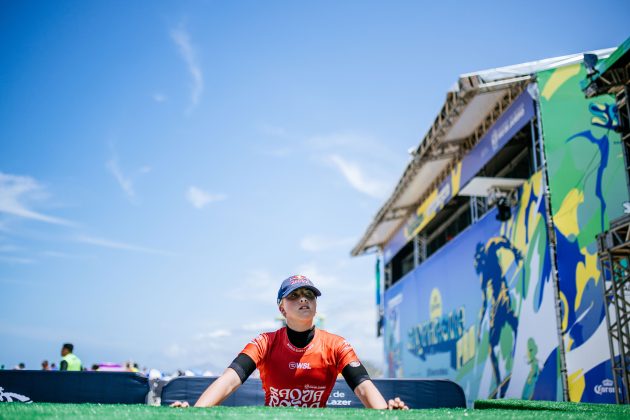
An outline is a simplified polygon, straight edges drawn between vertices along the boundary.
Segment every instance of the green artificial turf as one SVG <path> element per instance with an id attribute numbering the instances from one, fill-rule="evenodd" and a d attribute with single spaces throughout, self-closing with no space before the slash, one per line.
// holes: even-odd
<path id="1" fill-rule="evenodd" d="M 446 418 L 506 419 L 605 418 L 613 418 L 626 419 L 630 418 L 630 407 L 626 406 L 511 400 L 475 401 L 475 409 L 435 409 L 400 411 L 388 411 L 357 409 L 321 409 L 253 407 L 224 407 L 179 409 L 141 405 L 62 404 L 40 403 L 25 404 L 21 403 L 0 403 L 0 419 L 73 418 L 85 419 L 90 418 L 119 418 L 138 419 L 161 418 L 245 418 L 262 417 L 272 419 L 279 418 L 372 418 L 423 419 Z"/>

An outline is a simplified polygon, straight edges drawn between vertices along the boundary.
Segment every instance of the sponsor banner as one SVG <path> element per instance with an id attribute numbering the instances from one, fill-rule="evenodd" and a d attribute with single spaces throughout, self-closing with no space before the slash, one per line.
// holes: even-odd
<path id="1" fill-rule="evenodd" d="M 484 136 L 451 172 L 444 182 L 437 188 L 430 195 L 418 208 L 405 224 L 384 247 L 384 259 L 385 263 L 389 262 L 398 251 L 412 238 L 421 231 L 448 202 L 458 193 L 461 188 L 467 184 L 492 157 L 508 143 L 515 134 L 520 130 L 533 118 L 535 113 L 533 98 L 526 89 L 497 120 Z"/>
<path id="2" fill-rule="evenodd" d="M 126 372 L 77 372 L 0 370 L 0 402 L 35 402 L 64 403 L 145 404 L 149 390 L 148 379 L 138 374 Z"/>
<path id="3" fill-rule="evenodd" d="M 512 217 L 506 222 L 496 221 L 496 209 L 491 211 L 385 292 L 385 321 L 384 338 L 388 376 L 394 377 L 446 378 L 457 382 L 464 390 L 469 403 L 477 399 L 509 397 L 523 399 L 541 398 L 562 399 L 562 390 L 557 388 L 559 369 L 556 357 L 558 344 L 553 287 L 550 280 L 551 261 L 547 236 L 542 175 L 539 171 L 520 188 L 518 205 L 512 208 Z"/>
<path id="4" fill-rule="evenodd" d="M 465 407 L 466 403 L 463 391 L 458 385 L 451 381 L 411 379 L 400 380 L 382 379 L 371 379 L 374 383 L 386 400 L 398 396 L 411 408 L 426 408 Z M 161 405 L 168 405 L 175 401 L 188 401 L 192 406 L 203 392 L 217 377 L 181 377 L 172 380 L 162 389 L 161 400 Z M 250 378 L 221 404 L 227 406 L 247 406 L 264 405 L 265 397 L 261 379 Z M 343 379 L 337 380 L 329 396 L 326 407 L 331 408 L 362 408 L 363 405 Z M 310 393 L 305 397 L 305 391 L 297 389 L 271 390 L 277 394 L 278 400 L 285 397 L 296 400 L 316 403 L 317 395 Z"/>
<path id="5" fill-rule="evenodd" d="M 619 126 L 617 108 L 613 97 L 608 94 L 585 100 L 579 84 L 587 75 L 580 63 L 537 73 L 540 95 L 540 106 L 552 212 L 557 241 L 557 252 L 562 331 L 565 349 L 570 400 L 586 402 L 609 402 L 614 400 L 607 391 L 606 380 L 610 380 L 611 371 L 601 368 L 610 359 L 600 267 L 598 263 L 596 236 L 610 227 L 610 221 L 623 215 L 624 205 L 628 200 L 624 161 L 619 135 L 616 131 Z"/>

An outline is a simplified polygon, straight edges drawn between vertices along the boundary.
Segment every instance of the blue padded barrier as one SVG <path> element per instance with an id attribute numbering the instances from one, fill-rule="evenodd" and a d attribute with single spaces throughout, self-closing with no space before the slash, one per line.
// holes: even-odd
<path id="1" fill-rule="evenodd" d="M 446 380 L 402 379 L 374 379 L 373 382 L 387 400 L 398 396 L 411 408 L 466 408 L 466 400 L 462 388 L 454 382 Z M 162 388 L 161 405 L 168 405 L 175 401 L 188 401 L 192 406 L 204 391 L 217 377 L 180 377 L 172 380 Z M 250 378 L 227 399 L 221 404 L 227 406 L 249 406 L 264 405 L 264 392 L 260 379 Z M 364 406 L 342 378 L 336 382 L 327 402 L 327 408 L 360 408 Z"/>
<path id="2" fill-rule="evenodd" d="M 144 404 L 149 390 L 148 379 L 138 374 L 127 372 L 78 372 L 1 370 L 0 375 L 0 401 L 9 402 L 43 402 L 66 403 L 108 403 L 131 404 Z"/>

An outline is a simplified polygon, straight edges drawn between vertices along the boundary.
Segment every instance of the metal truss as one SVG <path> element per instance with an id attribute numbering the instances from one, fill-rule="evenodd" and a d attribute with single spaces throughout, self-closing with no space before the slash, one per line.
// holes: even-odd
<path id="1" fill-rule="evenodd" d="M 609 230 L 598 235 L 599 258 L 601 266 L 603 281 L 604 302 L 606 307 L 606 317 L 611 357 L 612 369 L 616 400 L 618 404 L 630 404 L 630 264 L 630 215 L 627 215 L 613 222 Z"/>
<path id="2" fill-rule="evenodd" d="M 414 267 L 416 267 L 427 259 L 427 245 L 428 241 L 425 234 L 416 235 L 413 239 L 414 243 Z"/>
<path id="3" fill-rule="evenodd" d="M 604 75 L 598 75 L 597 79 L 588 86 L 585 91 L 586 98 L 589 98 L 606 93 L 610 93 L 615 94 L 619 86 L 627 83 L 630 78 L 630 62 L 626 62 L 625 64 L 618 65 L 615 62 L 615 67 L 607 70 Z"/>

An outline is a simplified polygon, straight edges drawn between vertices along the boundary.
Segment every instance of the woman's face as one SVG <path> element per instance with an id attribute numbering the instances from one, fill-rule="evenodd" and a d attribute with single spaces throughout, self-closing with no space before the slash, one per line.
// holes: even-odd
<path id="1" fill-rule="evenodd" d="M 316 310 L 317 303 L 316 296 L 312 290 L 300 287 L 281 300 L 280 310 L 287 319 L 303 321 L 315 318 Z"/>

